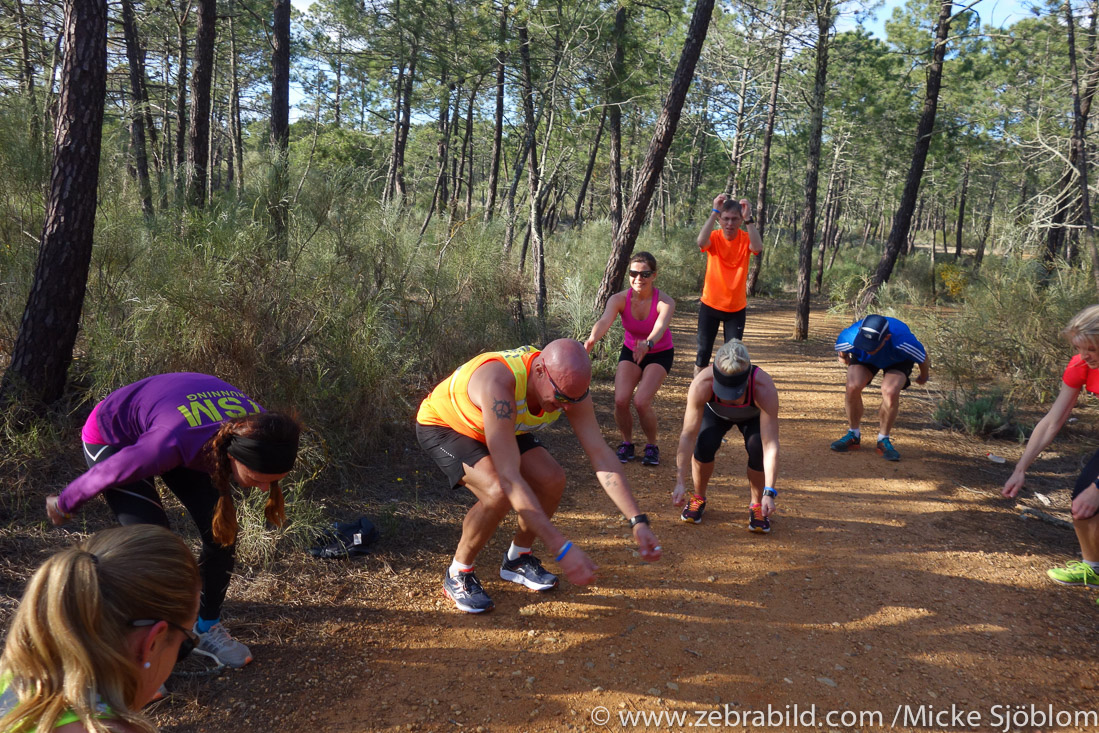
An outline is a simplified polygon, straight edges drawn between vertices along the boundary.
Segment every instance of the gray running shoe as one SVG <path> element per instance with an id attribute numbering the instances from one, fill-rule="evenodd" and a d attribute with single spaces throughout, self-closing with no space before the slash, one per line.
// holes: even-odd
<path id="1" fill-rule="evenodd" d="M 557 586 L 558 582 L 557 576 L 545 570 L 538 559 L 531 553 L 523 553 L 515 560 L 508 560 L 506 554 L 500 570 L 500 578 L 520 584 L 537 591 L 547 591 Z"/>
<path id="2" fill-rule="evenodd" d="M 468 613 L 479 613 L 490 611 L 494 608 L 494 603 L 483 589 L 473 570 L 459 572 L 458 577 L 451 577 L 447 571 L 444 575 L 443 591 L 445 595 L 452 600 L 459 609 Z"/>
<path id="3" fill-rule="evenodd" d="M 205 633 L 199 633 L 196 627 L 194 630 L 199 640 L 195 649 L 214 657 L 220 663 L 226 666 L 237 668 L 243 667 L 252 661 L 253 657 L 248 647 L 232 638 L 223 624 L 219 622 Z"/>

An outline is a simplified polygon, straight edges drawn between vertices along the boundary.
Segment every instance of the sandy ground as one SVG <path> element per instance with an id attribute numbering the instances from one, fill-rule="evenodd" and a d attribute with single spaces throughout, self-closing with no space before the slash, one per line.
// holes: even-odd
<path id="1" fill-rule="evenodd" d="M 978 441 L 937 429 L 931 421 L 931 392 L 915 386 L 905 395 L 893 438 L 903 460 L 887 463 L 872 449 L 878 397 L 872 388 L 867 398 L 869 445 L 854 454 L 833 454 L 827 444 L 843 434 L 842 371 L 830 348 L 845 319 L 814 313 L 809 342 L 792 342 L 793 304 L 780 302 L 752 305 L 745 338 L 755 362 L 772 375 L 779 389 L 781 444 L 778 512 L 770 536 L 746 532 L 748 498 L 743 447 L 735 433 L 719 454 L 703 523 L 687 525 L 670 502 L 676 445 L 693 357 L 694 314 L 684 307 L 675 322 L 676 366 L 659 395 L 662 466 L 627 465 L 626 473 L 665 550 L 661 562 L 646 565 L 637 557 L 628 528 L 600 488 L 567 425 L 544 440 L 570 474 L 565 500 L 555 522 L 601 565 L 598 580 L 586 589 L 567 584 L 541 595 L 500 580 L 495 572 L 514 525 L 506 523 L 483 554 L 478 573 L 497 606 L 492 614 L 459 613 L 440 593 L 440 578 L 456 541 L 467 496 L 422 501 L 398 529 L 419 552 L 386 552 L 357 563 L 315 564 L 314 592 L 303 592 L 301 577 L 283 584 L 275 577 L 257 600 L 234 603 L 235 631 L 253 646 L 255 663 L 219 678 L 168 682 L 178 693 L 153 709 L 165 731 L 302 730 L 335 731 L 527 731 L 719 728 L 731 730 L 1052 730 L 1099 729 L 1096 696 L 1095 593 L 1048 582 L 1044 570 L 1076 556 L 1073 532 L 1042 521 L 1020 519 L 1016 503 L 997 494 L 1022 446 Z M 1062 450 L 1034 467 L 1034 484 L 1060 502 L 1086 446 L 1068 435 Z M 593 391 L 608 443 L 615 444 L 610 383 L 599 383 Z M 441 484 L 425 460 L 414 481 Z M 989 462 L 988 451 L 1008 456 L 1005 466 Z"/>

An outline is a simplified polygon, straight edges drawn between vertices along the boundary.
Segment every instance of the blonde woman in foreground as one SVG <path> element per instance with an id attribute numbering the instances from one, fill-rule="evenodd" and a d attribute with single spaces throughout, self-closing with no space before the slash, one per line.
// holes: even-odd
<path id="1" fill-rule="evenodd" d="M 153 699 L 175 664 L 193 650 L 196 637 L 191 630 L 197 615 L 200 585 L 198 566 L 184 542 L 170 531 L 155 525 L 140 524 L 108 529 L 50 557 L 34 574 L 17 609 L 0 662 L 0 732 L 23 733 L 54 731 L 58 733 L 124 733 L 156 731 L 155 727 L 139 710 Z"/>

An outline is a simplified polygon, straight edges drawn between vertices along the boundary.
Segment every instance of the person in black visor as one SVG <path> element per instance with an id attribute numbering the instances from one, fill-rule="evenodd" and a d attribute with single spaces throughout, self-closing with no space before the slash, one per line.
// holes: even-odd
<path id="1" fill-rule="evenodd" d="M 748 530 L 767 534 L 770 530 L 770 518 L 775 509 L 778 456 L 778 394 L 772 378 L 760 368 L 752 365 L 746 346 L 739 339 L 731 339 L 719 349 L 712 364 L 699 372 L 690 385 L 677 455 L 677 483 L 673 493 L 673 504 L 684 507 L 681 516 L 682 521 L 700 523 L 705 509 L 707 485 L 714 469 L 716 453 L 726 434 L 734 425 L 741 431 L 748 456 L 747 473 L 751 495 Z M 688 464 L 695 492 L 689 494 L 686 489 L 686 476 Z"/>

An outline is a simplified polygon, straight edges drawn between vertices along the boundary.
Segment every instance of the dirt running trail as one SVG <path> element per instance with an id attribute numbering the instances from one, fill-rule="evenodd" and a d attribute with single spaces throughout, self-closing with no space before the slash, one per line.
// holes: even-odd
<path id="1" fill-rule="evenodd" d="M 928 392 L 915 386 L 905 394 L 893 438 L 903 460 L 888 464 L 870 447 L 851 454 L 834 454 L 827 446 L 844 432 L 842 372 L 832 353 L 833 337 L 848 321 L 814 313 L 809 342 L 792 342 L 792 303 L 752 304 L 745 339 L 754 361 L 773 376 L 779 389 L 781 444 L 778 513 L 769 536 L 747 533 L 746 457 L 735 430 L 719 454 L 703 523 L 683 524 L 671 502 L 676 444 L 692 369 L 695 314 L 683 307 L 674 322 L 677 361 L 659 396 L 662 466 L 627 465 L 627 475 L 665 550 L 661 562 L 646 565 L 636 556 L 628 529 L 600 487 L 570 431 L 556 428 L 544 442 L 568 471 L 569 485 L 556 523 L 601 565 L 596 584 L 537 594 L 498 579 L 497 566 L 514 526 L 507 522 L 482 555 L 478 572 L 497 609 L 482 616 L 462 614 L 440 596 L 440 581 L 454 542 L 444 541 L 433 566 L 395 569 L 390 580 L 345 600 L 355 610 L 310 621 L 329 641 L 302 648 L 302 637 L 263 648 L 249 676 L 266 676 L 282 730 L 365 731 L 531 731 L 661 729 L 785 730 L 968 729 L 1083 729 L 1062 715 L 1096 708 L 1096 593 L 1056 586 L 1043 571 L 1076 555 L 1072 532 L 1020 517 L 997 492 L 1022 448 L 997 444 L 1008 465 L 990 464 L 984 445 L 931 427 Z M 612 384 L 600 382 L 593 391 L 604 434 L 613 446 Z M 205 729 L 259 729 L 264 705 L 258 683 L 244 697 L 255 712 L 248 725 L 206 721 Z M 867 394 L 867 434 L 876 433 L 877 383 Z M 631 727 L 627 715 L 662 713 L 675 717 Z M 1062 714 L 1061 725 L 1043 723 L 1028 705 Z"/>

